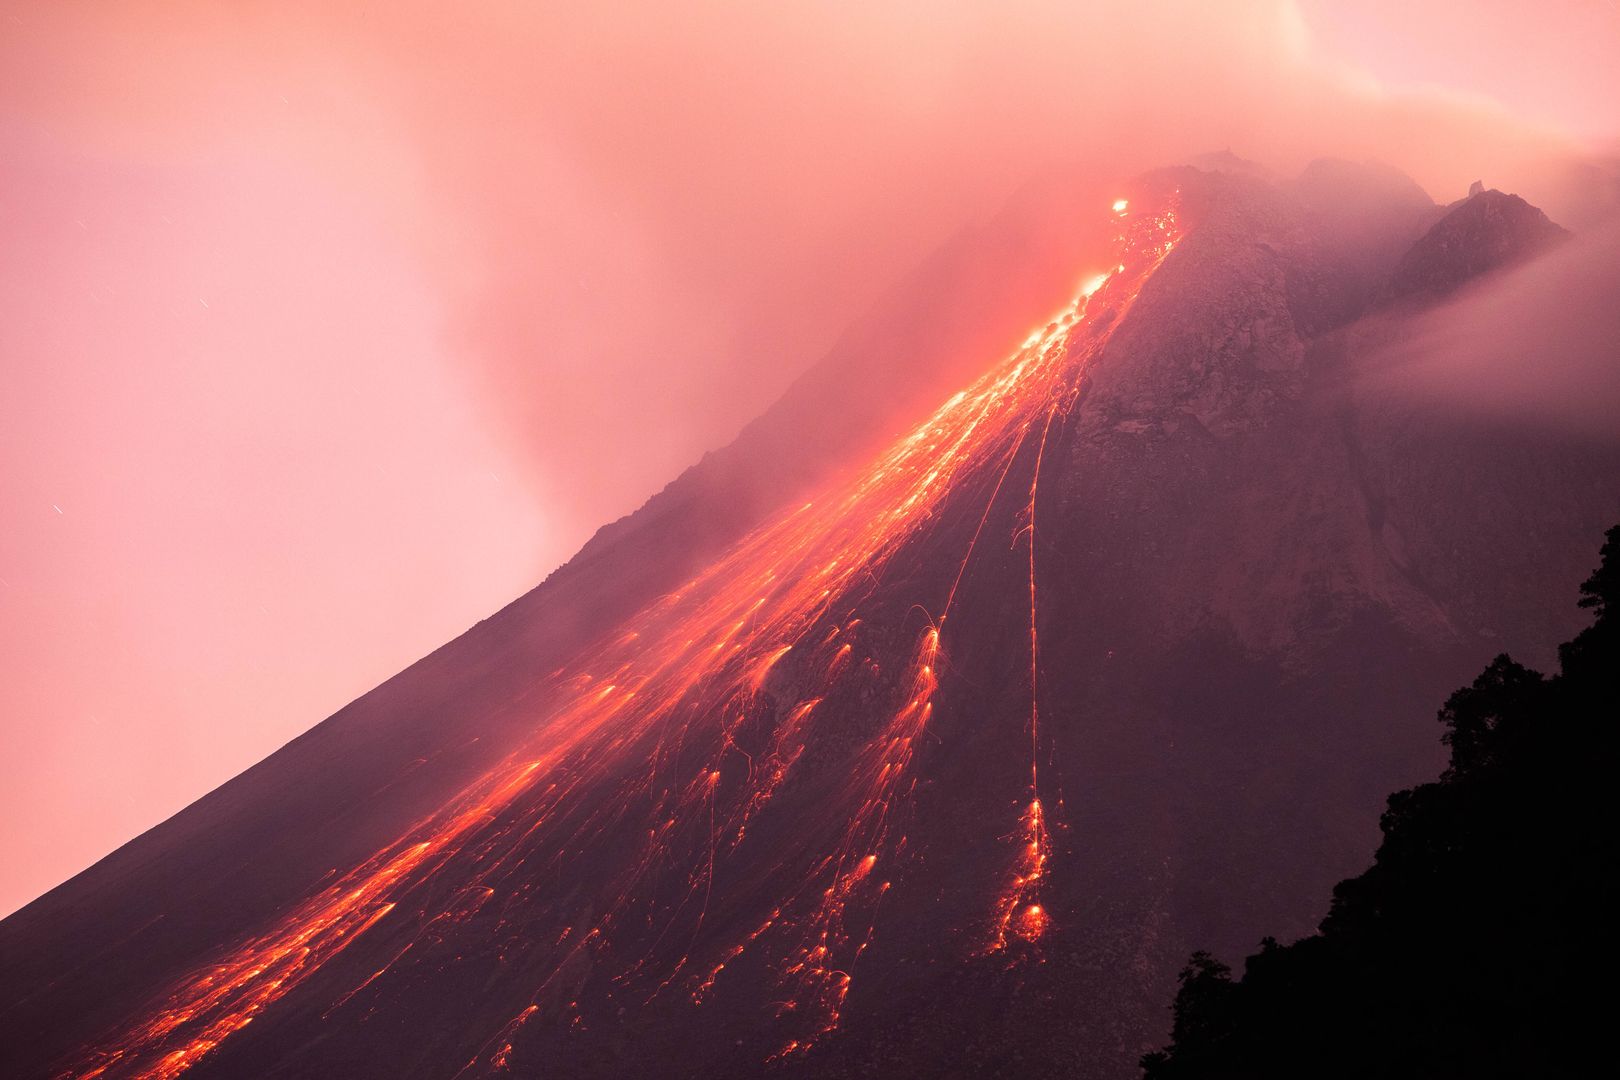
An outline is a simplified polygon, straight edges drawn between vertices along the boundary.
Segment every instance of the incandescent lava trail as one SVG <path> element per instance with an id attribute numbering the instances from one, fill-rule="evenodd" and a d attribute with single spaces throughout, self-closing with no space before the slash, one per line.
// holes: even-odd
<path id="1" fill-rule="evenodd" d="M 906 851 L 905 814 L 918 781 L 914 754 L 933 717 L 955 595 L 1001 499 L 1017 499 L 1015 543 L 1028 543 L 1029 714 L 1023 739 L 1032 755 L 1003 890 L 984 899 L 984 952 L 1032 946 L 1048 925 L 1039 896 L 1051 853 L 1040 785 L 1036 496 L 1048 439 L 1069 414 L 1090 362 L 1180 234 L 1173 199 L 1154 213 L 1136 213 L 1117 202 L 1122 248 L 1119 265 L 1003 361 L 872 461 L 813 500 L 771 519 L 703 571 L 550 679 L 553 705 L 536 718 L 529 743 L 398 841 L 172 986 L 141 1015 L 63 1070 L 75 1077 L 177 1077 L 303 986 L 326 1018 L 368 1005 L 453 963 L 506 963 L 533 987 L 529 1004 L 496 1028 L 462 1071 L 469 1076 L 506 1070 L 535 1018 L 583 1023 L 582 966 L 608 981 L 617 1003 L 682 993 L 699 1004 L 744 956 L 774 972 L 779 1054 L 800 1052 L 837 1025 L 859 959 L 872 941 L 882 900 Z M 953 490 L 990 492 L 947 594 L 908 601 L 940 612 L 917 631 L 902 665 L 877 662 L 868 650 L 867 606 L 895 555 L 930 529 Z M 792 845 L 758 843 L 753 832 L 815 752 L 838 700 L 864 687 L 863 741 L 839 761 L 837 781 Z M 388 961 L 335 992 L 316 975 L 363 934 Z M 445 956 L 446 935 L 468 925 L 487 935 L 488 957 Z M 756 920 L 739 932 L 732 896 L 749 894 Z"/>

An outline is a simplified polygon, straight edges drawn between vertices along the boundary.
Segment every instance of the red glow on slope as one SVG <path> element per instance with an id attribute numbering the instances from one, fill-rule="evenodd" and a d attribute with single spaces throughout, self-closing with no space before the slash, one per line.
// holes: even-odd
<path id="1" fill-rule="evenodd" d="M 647 978 L 652 999 L 683 978 L 694 1002 L 703 1000 L 729 965 L 749 949 L 762 949 L 783 984 L 784 1054 L 803 1051 L 838 1024 L 861 956 L 873 942 L 880 900 L 893 884 L 873 872 L 898 860 L 907 843 L 899 823 L 918 781 L 913 759 L 935 711 L 947 619 L 990 512 L 1026 446 L 1034 448 L 1019 538 L 1028 542 L 1029 792 L 1018 826 L 1011 883 L 987 904 L 992 951 L 1041 937 L 1049 922 L 1039 897 L 1052 853 L 1041 795 L 1036 505 L 1048 435 L 1075 399 L 1086 365 L 1177 237 L 1174 210 L 1132 221 L 1123 269 L 1081 297 L 1013 354 L 850 479 L 764 525 L 708 569 L 639 615 L 573 668 L 554 675 L 555 706 L 540 718 L 532 744 L 383 852 L 175 986 L 155 1008 L 81 1061 L 72 1074 L 177 1078 L 381 921 L 399 920 L 449 862 L 456 861 L 459 904 L 450 910 L 410 912 L 423 929 L 390 960 L 338 1000 L 331 1013 L 362 993 L 375 996 L 430 927 L 501 915 L 525 903 L 583 852 L 626 853 L 603 879 L 587 927 L 570 921 L 550 951 L 531 1004 L 489 1040 L 463 1071 L 508 1068 L 518 1032 L 541 1007 L 558 976 L 586 953 L 604 963 L 621 936 L 631 951 L 618 959 L 620 987 Z M 824 805 L 829 842 L 803 859 L 769 864 L 773 914 L 738 942 L 703 940 L 718 867 L 739 848 L 816 737 L 830 695 L 853 679 L 880 679 L 856 612 L 889 561 L 930 524 L 959 482 L 982 473 L 998 477 L 939 616 L 919 634 L 883 712 Z M 750 754 L 743 749 L 744 721 L 772 707 L 770 736 Z M 682 885 L 677 903 L 660 901 L 648 882 L 673 875 Z M 772 690 L 807 684 L 816 692 L 776 707 Z M 1088 325 L 1093 303 L 1111 306 L 1116 316 L 1106 324 Z M 605 789 L 620 797 L 589 799 L 586 793 Z"/>

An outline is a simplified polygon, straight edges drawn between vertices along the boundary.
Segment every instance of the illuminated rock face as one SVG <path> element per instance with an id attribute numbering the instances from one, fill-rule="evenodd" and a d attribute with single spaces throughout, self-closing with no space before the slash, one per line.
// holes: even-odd
<path id="1" fill-rule="evenodd" d="M 1098 205 L 1092 238 L 1117 232 L 1117 270 L 1000 359 L 904 366 L 885 359 L 953 317 L 966 337 L 1018 307 L 1011 296 L 967 316 L 931 296 L 979 296 L 970 267 L 993 251 L 1049 274 L 1066 245 L 1035 236 L 1029 209 L 943 256 L 733 449 L 709 458 L 531 593 L 169 822 L 0 925 L 0 1024 L 39 1036 L 0 1048 L 6 1075 L 297 1076 L 753 1076 L 768 1068 L 800 1076 L 1121 1076 L 1162 1037 L 1174 971 L 1192 946 L 1236 952 L 1266 933 L 1309 930 L 1331 883 L 1367 861 L 1383 794 L 1439 767 L 1432 713 L 1444 692 L 1496 652 L 1569 636 L 1560 590 L 1581 577 L 1595 539 L 1620 510 L 1615 452 L 1502 431 L 1368 388 L 1357 376 L 1367 341 L 1400 334 L 1402 316 L 1375 308 L 1442 212 L 1385 173 L 1328 163 L 1292 182 L 1183 169 L 1152 174 Z M 873 389 L 914 403 L 877 409 Z"/>

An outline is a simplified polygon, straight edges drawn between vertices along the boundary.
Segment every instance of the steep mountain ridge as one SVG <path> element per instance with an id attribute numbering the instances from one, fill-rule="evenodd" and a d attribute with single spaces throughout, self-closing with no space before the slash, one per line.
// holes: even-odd
<path id="1" fill-rule="evenodd" d="M 1443 296 L 1480 275 L 1524 261 L 1568 238 L 1568 231 L 1550 221 L 1544 212 L 1519 197 L 1492 189 L 1480 189 L 1454 205 L 1404 255 L 1391 276 L 1389 287 L 1391 296 L 1418 300 Z"/>

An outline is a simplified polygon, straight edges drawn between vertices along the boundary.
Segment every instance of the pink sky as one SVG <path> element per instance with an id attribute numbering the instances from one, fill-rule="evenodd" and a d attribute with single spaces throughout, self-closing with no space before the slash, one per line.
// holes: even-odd
<path id="1" fill-rule="evenodd" d="M 1111 176 L 1220 146 L 1289 167 L 1321 153 L 1386 157 L 1447 198 L 1476 176 L 1533 185 L 1547 156 L 1620 130 L 1620 15 L 1614 3 L 1257 1 L 1225 4 L 907 3 L 794 8 L 752 4 L 537 5 L 19 4 L 0 15 L 0 361 L 0 726 L 0 913 L 12 910 L 194 799 L 537 582 L 604 521 L 631 510 L 704 450 L 723 443 L 820 353 L 856 313 L 954 228 L 987 215 L 1024 176 L 1049 159 L 1079 160 Z"/>

